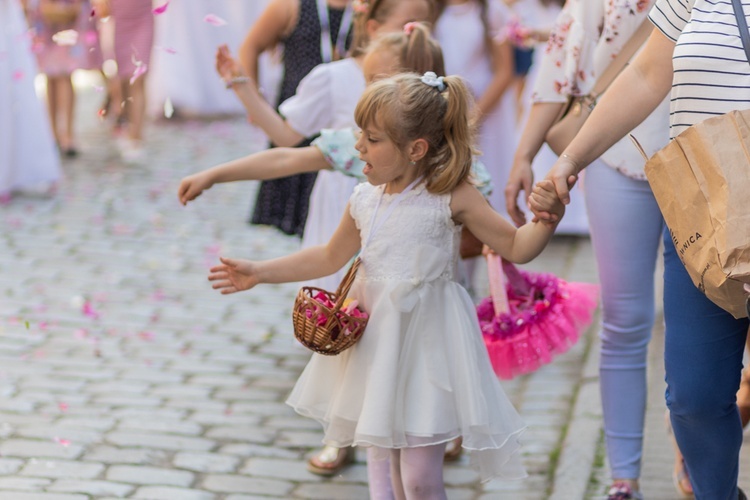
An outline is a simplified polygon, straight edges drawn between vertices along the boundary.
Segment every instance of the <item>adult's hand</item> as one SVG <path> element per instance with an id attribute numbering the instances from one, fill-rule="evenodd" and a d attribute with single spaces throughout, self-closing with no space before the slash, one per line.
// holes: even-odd
<path id="1" fill-rule="evenodd" d="M 574 186 L 578 179 L 579 169 L 576 162 L 568 155 L 563 153 L 553 165 L 545 177 L 546 180 L 550 180 L 553 184 L 558 197 L 562 203 L 566 205 L 570 203 L 570 189 Z M 547 222 L 555 222 L 556 217 L 548 212 L 538 212 L 534 211 L 535 218 Z"/>
<path id="2" fill-rule="evenodd" d="M 506 210 L 513 221 L 518 227 L 526 223 L 526 214 L 518 205 L 518 198 L 521 191 L 524 191 L 524 199 L 527 205 L 530 193 L 531 194 L 533 183 L 533 175 L 531 161 L 525 158 L 514 158 L 513 165 L 505 189 Z"/>

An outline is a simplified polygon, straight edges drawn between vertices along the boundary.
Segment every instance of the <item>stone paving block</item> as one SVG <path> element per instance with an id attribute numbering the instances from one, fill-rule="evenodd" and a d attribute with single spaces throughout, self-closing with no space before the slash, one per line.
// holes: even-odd
<path id="1" fill-rule="evenodd" d="M 125 484 L 108 481 L 83 480 L 65 479 L 59 479 L 46 489 L 47 491 L 54 492 L 81 493 L 98 498 L 104 496 L 109 496 L 119 498 L 125 497 L 134 490 L 134 486 Z"/>
<path id="2" fill-rule="evenodd" d="M 128 418 L 120 421 L 117 429 L 123 431 L 139 431 L 172 434 L 179 434 L 189 436 L 197 436 L 203 433 L 203 427 L 197 423 L 188 421 L 181 420 L 165 419 Z"/>
<path id="3" fill-rule="evenodd" d="M 211 449 L 216 445 L 215 441 L 203 438 L 179 436 L 151 433 L 147 433 L 124 431 L 113 431 L 105 435 L 107 442 L 116 445 L 131 447 L 147 447 L 159 449 L 179 451 L 185 450 L 194 451 L 207 451 Z"/>
<path id="4" fill-rule="evenodd" d="M 161 397 L 190 397 L 204 399 L 208 399 L 211 389 L 210 387 L 203 387 L 195 385 L 173 384 L 166 385 L 160 385 L 156 386 L 149 391 L 150 395 Z"/>
<path id="5" fill-rule="evenodd" d="M 290 416 L 297 415 L 291 407 L 282 402 L 254 402 L 250 403 L 234 403 L 230 406 L 232 414 L 248 414 L 264 416 Z"/>
<path id="6" fill-rule="evenodd" d="M 0 412 L 0 423 L 14 426 L 23 425 L 35 426 L 36 425 L 49 425 L 56 417 L 52 415 L 34 415 L 20 414 L 4 412 Z"/>
<path id="7" fill-rule="evenodd" d="M 79 445 L 84 445 L 94 443 L 100 443 L 103 439 L 103 432 L 95 430 L 90 430 L 65 426 L 52 425 L 50 426 L 38 426 L 18 427 L 16 433 L 17 437 L 46 439 L 51 442 L 63 440 Z"/>
<path id="8" fill-rule="evenodd" d="M 259 389 L 247 387 L 243 387 L 241 388 L 236 388 L 220 389 L 214 393 L 213 398 L 223 401 L 276 401 L 279 397 L 278 391 Z"/>
<path id="9" fill-rule="evenodd" d="M 275 430 L 271 429 L 266 429 L 253 426 L 244 427 L 242 426 L 223 426 L 211 428 L 205 435 L 206 437 L 222 441 L 245 442 L 259 444 L 270 444 L 275 439 L 277 434 Z"/>
<path id="10" fill-rule="evenodd" d="M 188 383 L 192 385 L 214 387 L 239 387 L 244 386 L 247 382 L 247 378 L 243 376 L 232 374 L 204 374 L 202 375 L 196 375 L 192 376 L 188 379 Z"/>
<path id="11" fill-rule="evenodd" d="M 275 446 L 264 446 L 253 444 L 246 444 L 229 444 L 221 446 L 217 452 L 224 454 L 236 455 L 244 457 L 269 457 L 285 459 L 299 458 L 301 453 L 297 451 Z"/>
<path id="12" fill-rule="evenodd" d="M 229 473 L 235 471 L 240 461 L 238 457 L 229 454 L 213 453 L 203 453 L 182 452 L 175 454 L 173 460 L 174 466 L 182 469 L 186 469 L 198 472 L 225 473 Z"/>
<path id="13" fill-rule="evenodd" d="M 206 475 L 202 483 L 202 488 L 219 493 L 246 493 L 260 495 L 278 496 L 286 498 L 289 498 L 289 494 L 294 487 L 292 482 L 273 479 L 256 478 L 234 475 Z M 327 498 L 335 498 L 332 495 Z"/>
<path id="14" fill-rule="evenodd" d="M 0 458 L 0 476 L 8 476 L 15 473 L 19 470 L 24 463 L 24 461 L 19 459 L 4 458 Z"/>
<path id="15" fill-rule="evenodd" d="M 93 462 L 101 462 L 107 464 L 136 464 L 140 465 L 153 464 L 162 464 L 167 462 L 167 453 L 161 450 L 157 450 L 140 448 L 120 448 L 103 445 L 98 445 L 88 449 L 82 459 Z"/>
<path id="16" fill-rule="evenodd" d="M 183 409 L 169 408 L 121 408 L 113 409 L 108 414 L 117 419 L 138 418 L 143 418 L 175 420 L 181 420 L 188 416 L 188 411 Z"/>
<path id="17" fill-rule="evenodd" d="M 115 426 L 115 421 L 113 418 L 103 417 L 96 418 L 72 416 L 65 416 L 55 420 L 55 425 L 59 427 L 69 427 L 83 429 L 91 429 L 97 431 L 106 431 L 111 429 Z"/>
<path id="18" fill-rule="evenodd" d="M 113 380 L 103 382 L 91 383 L 86 386 L 85 390 L 87 393 L 98 394 L 143 394 L 149 389 L 150 384 L 146 382 L 136 381 Z"/>
<path id="19" fill-rule="evenodd" d="M 270 428 L 278 429 L 309 430 L 317 431 L 321 429 L 320 423 L 310 418 L 299 416 L 282 416 L 278 417 L 270 417 L 265 420 L 264 425 Z"/>
<path id="20" fill-rule="evenodd" d="M 265 477 L 289 480 L 296 482 L 318 482 L 322 480 L 321 476 L 313 474 L 306 469 L 306 463 L 295 460 L 286 460 L 270 458 L 251 458 L 245 462 L 244 466 L 240 469 L 239 473 L 252 477 Z"/>
<path id="21" fill-rule="evenodd" d="M 254 426 L 260 423 L 263 417 L 258 415 L 238 414 L 224 412 L 195 412 L 188 419 L 202 425 L 211 426 Z"/>
<path id="22" fill-rule="evenodd" d="M 279 432 L 276 444 L 280 446 L 289 447 L 316 448 L 322 446 L 322 432 L 315 432 L 295 431 L 283 430 Z"/>
<path id="23" fill-rule="evenodd" d="M 214 500 L 217 495 L 203 491 L 192 489 L 158 486 L 148 486 L 139 488 L 131 498 L 150 500 Z"/>
<path id="24" fill-rule="evenodd" d="M 40 491 L 50 484 L 52 480 L 45 478 L 35 478 L 12 476 L 8 476 L 4 477 L 0 477 L 0 490 L 19 490 Z"/>
<path id="25" fill-rule="evenodd" d="M 163 401 L 162 398 L 142 395 L 109 395 L 105 396 L 95 396 L 93 399 L 94 403 L 103 405 L 107 405 L 117 407 L 157 407 L 161 405 Z"/>
<path id="26" fill-rule="evenodd" d="M 331 483 L 327 484 L 302 484 L 294 490 L 293 494 L 295 498 L 315 499 L 326 500 L 343 500 L 364 499 L 368 498 L 368 488 L 363 486 L 344 484 L 336 484 Z"/>
<path id="27" fill-rule="evenodd" d="M 44 441 L 25 439 L 8 439 L 0 444 L 0 455 L 7 457 L 42 457 L 53 458 L 74 459 L 80 456 L 83 451 L 83 447 L 75 444 L 63 444 L 52 441 Z"/>
<path id="28" fill-rule="evenodd" d="M 106 479 L 112 481 L 127 483 L 155 485 L 162 485 L 184 487 L 190 486 L 193 482 L 195 477 L 193 473 L 186 471 L 144 466 L 118 465 L 111 465 L 106 472 Z"/>
<path id="29" fill-rule="evenodd" d="M 53 478 L 88 479 L 96 478 L 104 469 L 104 465 L 97 463 L 92 463 L 72 461 L 48 460 L 41 459 L 29 461 L 19 473 L 22 476 L 31 476 Z"/>
<path id="30" fill-rule="evenodd" d="M 59 493 L 46 493 L 10 491 L 0 491 L 0 500 L 90 500 L 87 495 Z"/>

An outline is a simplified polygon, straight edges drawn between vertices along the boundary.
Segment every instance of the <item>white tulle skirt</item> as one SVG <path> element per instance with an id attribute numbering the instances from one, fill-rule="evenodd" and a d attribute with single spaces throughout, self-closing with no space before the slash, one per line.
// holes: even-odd
<path id="1" fill-rule="evenodd" d="M 335 446 L 374 445 L 383 448 L 417 447 L 438 444 L 462 435 L 463 445 L 483 481 L 495 478 L 517 479 L 527 475 L 521 463 L 519 437 L 525 427 L 494 375 L 482 338 L 474 306 L 465 290 L 453 281 L 439 279 L 426 283 L 357 279 L 350 294 L 371 314 L 366 331 L 358 344 L 338 356 L 313 355 L 287 401 L 298 413 L 317 419 L 325 427 L 324 443 Z"/>

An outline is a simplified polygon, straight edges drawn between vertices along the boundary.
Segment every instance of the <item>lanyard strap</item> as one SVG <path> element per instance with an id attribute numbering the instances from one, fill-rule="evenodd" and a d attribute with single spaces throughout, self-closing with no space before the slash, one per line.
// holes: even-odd
<path id="1" fill-rule="evenodd" d="M 748 30 L 748 27 L 741 0 L 732 0 L 733 9 L 744 50 L 749 61 L 750 61 L 750 34 Z"/>
<path id="2" fill-rule="evenodd" d="M 332 53 L 333 45 L 331 37 L 329 16 L 328 13 L 328 8 L 326 0 L 317 0 L 317 7 L 321 30 L 321 55 L 323 63 L 331 62 L 334 58 Z M 346 7 L 339 27 L 339 31 L 336 40 L 336 53 L 338 57 L 344 56 L 346 50 L 345 47 L 347 36 L 352 19 L 353 13 L 351 2 L 349 2 Z"/>
<path id="3" fill-rule="evenodd" d="M 368 245 L 375 233 L 392 213 L 407 193 L 413 189 L 423 178 L 418 177 L 401 192 L 397 194 L 380 218 L 377 218 L 379 208 L 385 193 L 385 186 L 379 198 L 373 214 L 369 234 L 361 250 L 363 251 Z"/>

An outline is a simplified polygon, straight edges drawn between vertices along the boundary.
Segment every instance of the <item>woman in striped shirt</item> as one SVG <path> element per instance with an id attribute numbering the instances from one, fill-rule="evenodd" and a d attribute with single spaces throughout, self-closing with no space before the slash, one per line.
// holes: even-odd
<path id="1" fill-rule="evenodd" d="M 588 121 L 546 177 L 554 182 L 559 196 L 565 203 L 569 198 L 569 187 L 574 184 L 581 170 L 642 121 L 670 93 L 670 136 L 674 137 L 691 125 L 730 111 L 750 108 L 750 65 L 745 54 L 730 0 L 657 0 L 649 15 L 655 27 L 642 52 L 618 78 L 602 98 Z M 693 284 L 676 252 L 666 229 L 663 238 L 665 249 L 664 296 L 667 399 L 675 435 L 685 459 L 696 498 L 723 500 L 747 498 L 737 486 L 742 430 L 735 397 L 739 385 L 744 347 L 748 329 L 748 318 L 737 319 L 711 302 Z M 744 12 L 750 12 L 750 2 L 745 1 Z M 545 212 L 539 212 L 540 218 L 550 218 Z"/>

